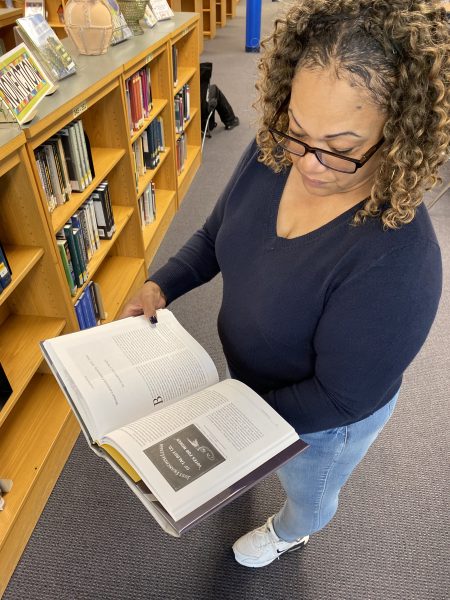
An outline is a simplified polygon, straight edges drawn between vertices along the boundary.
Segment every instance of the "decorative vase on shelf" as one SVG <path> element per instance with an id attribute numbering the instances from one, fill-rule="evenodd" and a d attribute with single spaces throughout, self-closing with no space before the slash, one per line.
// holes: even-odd
<path id="1" fill-rule="evenodd" d="M 145 33 L 139 22 L 143 19 L 148 0 L 118 0 L 118 4 L 127 24 L 131 30 L 134 36 Z"/>
<path id="2" fill-rule="evenodd" d="M 113 30 L 113 22 L 111 12 L 103 0 L 69 0 L 64 9 L 65 27 L 66 31 L 81 54 L 88 55 L 97 55 L 106 53 L 110 43 Z"/>

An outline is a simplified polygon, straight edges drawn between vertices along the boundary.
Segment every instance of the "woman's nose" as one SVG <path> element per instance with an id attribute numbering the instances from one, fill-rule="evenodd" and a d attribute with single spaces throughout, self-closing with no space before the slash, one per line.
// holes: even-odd
<path id="1" fill-rule="evenodd" d="M 314 152 L 308 152 L 302 157 L 298 157 L 301 162 L 302 169 L 306 172 L 323 172 L 327 168 L 320 163 Z"/>

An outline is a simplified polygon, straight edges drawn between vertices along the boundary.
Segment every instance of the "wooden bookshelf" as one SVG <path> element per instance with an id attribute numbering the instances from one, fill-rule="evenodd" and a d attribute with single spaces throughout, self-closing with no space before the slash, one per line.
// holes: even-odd
<path id="1" fill-rule="evenodd" d="M 12 282 L 0 295 L 0 361 L 14 390 L 0 413 L 0 478 L 13 479 L 13 488 L 6 496 L 6 506 L 0 513 L 0 595 L 2 594 L 78 434 L 78 426 L 56 384 L 48 378 L 49 387 L 42 384 L 41 370 L 43 361 L 38 344 L 40 340 L 71 330 L 70 305 L 64 291 L 65 284 L 56 265 L 56 256 L 51 235 L 28 158 L 24 133 L 13 127 L 0 130 L 0 239 L 4 245 L 12 271 Z"/>
<path id="2" fill-rule="evenodd" d="M 216 0 L 216 24 L 218 27 L 222 27 L 226 26 L 227 16 L 227 0 Z"/>
<path id="3" fill-rule="evenodd" d="M 0 413 L 0 478 L 13 479 L 13 488 L 5 497 L 5 509 L 0 512 L 0 597 L 4 590 L 79 432 L 79 428 L 59 388 L 43 362 L 39 344 L 41 340 L 77 330 L 78 326 L 74 305 L 90 281 L 98 283 L 101 289 L 108 321 L 116 319 L 128 298 L 143 284 L 149 266 L 200 164 L 199 15 L 192 13 L 176 13 L 174 19 L 160 23 L 153 29 L 109 49 L 105 56 L 79 56 L 69 39 L 63 42 L 77 61 L 77 74 L 61 81 L 55 94 L 43 100 L 34 119 L 22 130 L 14 126 L 0 127 L 0 236 L 13 272 L 12 282 L 0 295 L 0 359 L 14 391 Z M 72 298 L 56 242 L 56 234 L 79 208 L 99 183 L 108 179 L 116 230 L 111 240 L 103 240 L 88 264 L 89 278 Z M 35 158 L 35 150 L 76 118 L 80 119 L 91 145 L 95 176 L 88 188 L 80 193 L 72 192 L 68 201 L 50 212 Z M 180 82 L 189 83 L 191 94 L 191 117 L 185 126 L 188 137 L 188 155 L 183 172 L 177 175 L 174 100 L 177 88 L 173 86 L 172 48 L 178 47 Z M 130 133 L 124 81 L 144 66 L 150 67 L 153 107 L 139 131 Z M 150 169 L 136 181 L 132 145 L 155 118 L 163 118 L 165 149 L 156 168 Z M 156 219 L 149 225 L 142 227 L 138 198 L 151 181 L 156 186 Z"/>
<path id="4" fill-rule="evenodd" d="M 216 0 L 203 0 L 203 35 L 209 39 L 213 39 L 216 35 Z"/>
<path id="5" fill-rule="evenodd" d="M 226 0 L 226 14 L 228 18 L 234 18 L 236 15 L 236 9 L 237 1 L 235 0 Z"/>

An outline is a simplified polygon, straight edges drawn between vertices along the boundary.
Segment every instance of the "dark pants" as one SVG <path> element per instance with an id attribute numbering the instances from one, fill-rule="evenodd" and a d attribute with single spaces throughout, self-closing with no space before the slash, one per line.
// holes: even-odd
<path id="1" fill-rule="evenodd" d="M 224 125 L 228 125 L 232 123 L 235 118 L 235 114 L 231 106 L 223 93 L 214 83 L 209 86 L 209 103 L 211 104 L 216 100 L 216 107 L 215 109 Z M 214 129 L 217 125 L 215 121 L 215 111 L 211 117 L 209 121 L 209 130 Z"/>

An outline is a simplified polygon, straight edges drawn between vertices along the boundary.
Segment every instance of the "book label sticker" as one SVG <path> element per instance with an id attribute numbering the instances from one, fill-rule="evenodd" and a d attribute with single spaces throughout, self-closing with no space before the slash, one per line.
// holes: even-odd
<path id="1" fill-rule="evenodd" d="M 83 102 L 73 109 L 73 117 L 75 118 L 77 117 L 88 109 L 88 106 L 86 102 Z"/>

